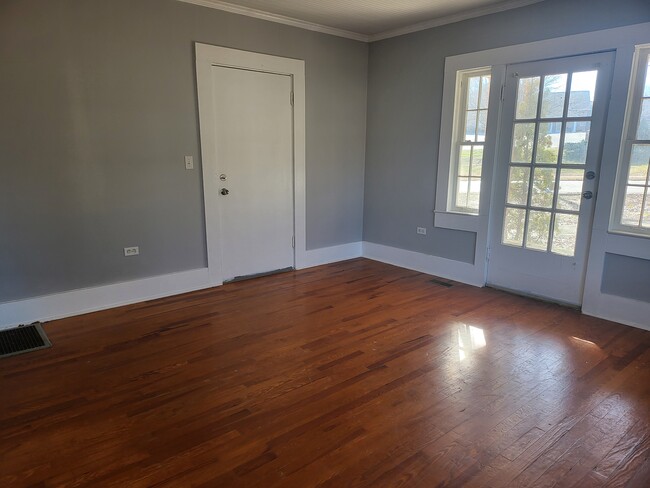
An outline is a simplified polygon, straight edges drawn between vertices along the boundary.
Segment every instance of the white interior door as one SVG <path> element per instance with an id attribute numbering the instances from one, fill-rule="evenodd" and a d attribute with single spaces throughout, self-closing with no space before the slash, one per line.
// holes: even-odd
<path id="1" fill-rule="evenodd" d="M 611 81 L 612 53 L 589 55 L 513 65 L 507 68 L 498 147 L 493 203 L 490 220 L 490 237 L 488 253 L 488 284 L 575 305 L 581 304 L 588 249 L 594 208 L 604 124 Z"/>
<path id="2" fill-rule="evenodd" d="M 212 74 L 215 129 L 216 161 L 219 181 L 218 202 L 220 218 L 220 238 L 222 254 L 222 270 L 224 282 L 236 278 L 294 267 L 293 237 L 294 233 L 293 170 L 293 114 L 291 100 L 292 76 L 212 65 Z"/>

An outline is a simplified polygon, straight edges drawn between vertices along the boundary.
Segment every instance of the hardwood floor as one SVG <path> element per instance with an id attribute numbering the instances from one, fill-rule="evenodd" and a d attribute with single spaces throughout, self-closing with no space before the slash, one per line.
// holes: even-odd
<path id="1" fill-rule="evenodd" d="M 208 290 L 47 323 L 44 328 L 55 346 L 50 349 L 0 360 L 0 486 L 239 487 L 369 487 L 650 486 L 650 333 L 579 314 L 574 310 L 497 291 L 454 283 L 450 288 L 431 281 L 432 276 L 360 259 L 228 285 Z"/>

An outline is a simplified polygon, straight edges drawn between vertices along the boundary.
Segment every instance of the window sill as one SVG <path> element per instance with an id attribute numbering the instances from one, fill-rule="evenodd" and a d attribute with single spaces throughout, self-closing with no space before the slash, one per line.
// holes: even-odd
<path id="1" fill-rule="evenodd" d="M 445 211 L 434 211 L 434 226 L 436 227 L 473 232 L 479 232 L 481 220 L 479 215 L 473 214 L 467 214 Z"/>

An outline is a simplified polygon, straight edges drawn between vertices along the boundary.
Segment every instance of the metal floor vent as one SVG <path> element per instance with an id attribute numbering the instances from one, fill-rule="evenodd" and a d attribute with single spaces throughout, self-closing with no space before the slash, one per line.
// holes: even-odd
<path id="1" fill-rule="evenodd" d="M 433 282 L 432 283 L 440 285 L 448 288 L 453 286 L 453 284 L 451 283 L 436 279 L 433 279 L 429 281 Z"/>
<path id="2" fill-rule="evenodd" d="M 39 323 L 4 330 L 0 330 L 0 357 L 6 357 L 41 349 L 51 347 L 51 344 L 44 331 Z"/>

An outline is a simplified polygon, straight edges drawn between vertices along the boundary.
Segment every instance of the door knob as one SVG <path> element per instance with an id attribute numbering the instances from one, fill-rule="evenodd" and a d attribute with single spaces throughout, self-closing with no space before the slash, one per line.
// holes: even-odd
<path id="1" fill-rule="evenodd" d="M 584 198 L 588 200 L 593 198 L 593 192 L 589 191 L 586 191 L 582 193 L 583 198 Z"/>
<path id="2" fill-rule="evenodd" d="M 220 194 L 225 196 L 229 194 L 229 190 L 225 188 L 223 188 L 220 190 Z"/>

